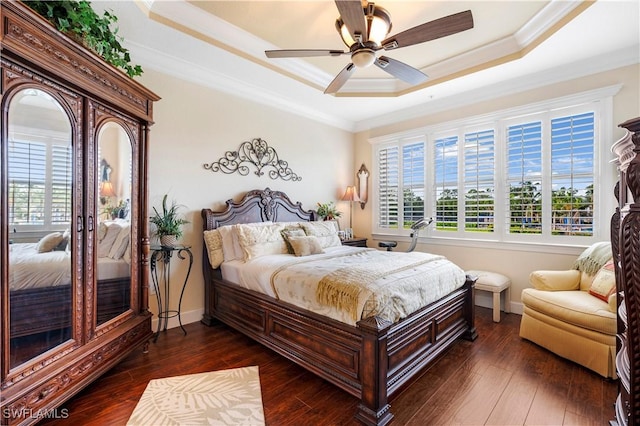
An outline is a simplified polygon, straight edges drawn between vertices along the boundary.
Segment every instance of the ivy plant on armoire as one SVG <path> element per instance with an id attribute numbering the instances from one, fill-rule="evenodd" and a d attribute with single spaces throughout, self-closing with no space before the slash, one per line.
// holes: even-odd
<path id="1" fill-rule="evenodd" d="M 32 424 L 51 412 L 134 350 L 146 351 L 151 336 L 151 314 L 148 309 L 148 275 L 149 253 L 147 198 L 147 155 L 153 104 L 159 97 L 69 37 L 56 30 L 50 23 L 19 1 L 2 1 L 0 27 L 1 94 L 0 205 L 1 315 L 0 340 L 2 345 L 0 403 L 1 424 Z"/>

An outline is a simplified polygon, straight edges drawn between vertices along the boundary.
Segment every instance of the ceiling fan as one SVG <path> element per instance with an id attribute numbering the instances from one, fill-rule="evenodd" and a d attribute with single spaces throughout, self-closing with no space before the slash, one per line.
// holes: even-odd
<path id="1" fill-rule="evenodd" d="M 413 85 L 426 81 L 429 77 L 419 70 L 400 61 L 384 56 L 376 57 L 376 52 L 381 49 L 390 50 L 417 44 L 447 36 L 473 28 L 473 18 L 470 10 L 451 15 L 421 24 L 392 36 L 387 37 L 392 25 L 390 15 L 385 9 L 365 0 L 334 0 L 340 15 L 336 21 L 336 27 L 344 43 L 348 46 L 350 51 L 318 49 L 300 49 L 268 50 L 264 52 L 268 58 L 306 57 L 351 55 L 351 63 L 346 65 L 323 92 L 327 94 L 336 93 L 346 82 L 357 67 L 365 68 L 374 64 L 391 75 Z"/>

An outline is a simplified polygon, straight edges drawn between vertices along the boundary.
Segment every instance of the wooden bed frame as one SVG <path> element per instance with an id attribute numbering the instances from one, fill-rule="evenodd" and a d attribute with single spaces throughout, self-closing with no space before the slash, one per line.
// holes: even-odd
<path id="1" fill-rule="evenodd" d="M 473 301 L 474 281 L 468 277 L 463 287 L 396 323 L 376 317 L 367 318 L 351 326 L 280 301 L 260 293 L 244 289 L 223 280 L 219 269 L 211 268 L 205 248 L 202 256 L 205 284 L 205 311 L 202 322 L 209 325 L 218 320 L 241 332 L 360 399 L 355 418 L 368 425 L 385 425 L 393 419 L 388 401 L 413 379 L 418 377 L 430 363 L 462 337 L 473 341 L 477 336 L 474 324 L 474 306 Z M 268 189 L 249 191 L 238 203 L 228 199 L 225 210 L 217 212 L 207 209 L 202 210 L 204 231 L 225 225 L 267 221 L 316 221 L 316 212 L 303 210 L 300 203 L 292 203 L 285 193 Z"/>

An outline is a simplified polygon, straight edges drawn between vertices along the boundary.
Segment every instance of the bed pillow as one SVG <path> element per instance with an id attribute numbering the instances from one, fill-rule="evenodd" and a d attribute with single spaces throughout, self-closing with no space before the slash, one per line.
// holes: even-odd
<path id="1" fill-rule="evenodd" d="M 106 223 L 104 222 L 100 222 L 98 229 L 97 238 L 98 236 L 98 242 L 101 242 L 104 238 L 106 235 L 108 227 Z"/>
<path id="2" fill-rule="evenodd" d="M 242 253 L 237 242 L 237 237 L 233 225 L 228 225 L 217 228 L 220 234 L 221 238 L 221 242 L 223 257 L 225 262 L 236 260 L 242 260 Z"/>
<path id="3" fill-rule="evenodd" d="M 130 224 L 125 224 L 127 225 L 122 226 L 120 231 L 117 236 L 109 252 L 108 257 L 116 260 L 122 258 L 129 244 L 130 240 Z"/>
<path id="4" fill-rule="evenodd" d="M 63 232 L 63 237 L 61 241 L 53 250 L 56 251 L 67 251 L 67 247 L 70 239 L 70 231 L 71 230 L 67 229 Z"/>
<path id="5" fill-rule="evenodd" d="M 605 265 L 601 267 L 594 278 L 589 291 L 590 294 L 606 302 L 608 302 L 611 295 L 615 293 L 616 287 L 614 267 L 613 260 L 609 260 Z"/>
<path id="6" fill-rule="evenodd" d="M 55 232 L 47 235 L 40 239 L 36 246 L 38 253 L 43 253 L 52 251 L 55 248 L 63 241 L 63 234 L 59 232 Z"/>
<path id="7" fill-rule="evenodd" d="M 304 256 L 323 253 L 323 251 L 320 242 L 317 237 L 313 236 L 289 236 L 289 242 L 293 249 L 295 256 L 299 257 Z"/>
<path id="8" fill-rule="evenodd" d="M 121 225 L 116 223 L 112 223 L 107 226 L 107 229 L 104 237 L 98 244 L 98 257 L 108 257 L 112 247 L 119 234 L 121 230 Z"/>
<path id="9" fill-rule="evenodd" d="M 264 226 L 248 226 L 244 224 L 240 224 L 236 225 L 239 243 L 244 255 L 244 262 L 261 256 L 273 254 L 288 254 L 286 243 L 280 232 L 286 225 L 282 223 L 275 223 Z"/>
<path id="10" fill-rule="evenodd" d="M 224 260 L 223 250 L 222 245 L 222 239 L 221 232 L 217 229 L 204 231 L 204 239 L 207 250 L 209 260 L 210 264 L 213 268 L 218 268 Z"/>
<path id="11" fill-rule="evenodd" d="M 306 236 L 305 232 L 299 224 L 287 226 L 280 232 L 283 238 L 287 247 L 288 254 L 295 254 L 292 246 L 289 240 L 290 237 L 301 237 Z"/>
<path id="12" fill-rule="evenodd" d="M 315 236 L 323 249 L 328 247 L 341 246 L 341 241 L 338 235 L 338 230 L 339 232 L 337 221 L 314 221 L 310 222 L 303 222 L 300 224 L 305 231 L 306 235 Z"/>

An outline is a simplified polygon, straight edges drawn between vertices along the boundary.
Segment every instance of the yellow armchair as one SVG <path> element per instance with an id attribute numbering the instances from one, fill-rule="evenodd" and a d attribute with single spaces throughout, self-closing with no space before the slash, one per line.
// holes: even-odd
<path id="1" fill-rule="evenodd" d="M 524 289 L 522 293 L 523 313 L 520 329 L 520 336 L 537 344 L 563 357 L 586 367 L 605 377 L 616 378 L 615 364 L 617 320 L 616 315 L 615 280 L 612 272 L 607 267 L 607 262 L 612 256 L 609 242 L 591 246 L 579 257 L 574 270 L 558 271 L 535 271 L 530 274 L 531 288 Z M 602 291 L 603 285 L 610 286 L 610 291 Z M 584 258 L 588 258 L 589 266 L 585 266 Z M 597 261 L 593 261 L 596 252 Z M 598 291 L 593 290 L 597 284 Z"/>

